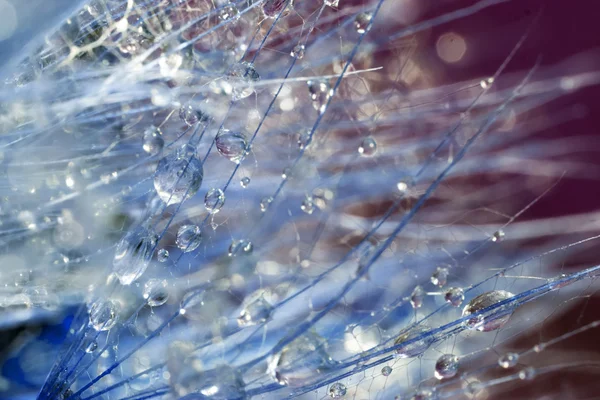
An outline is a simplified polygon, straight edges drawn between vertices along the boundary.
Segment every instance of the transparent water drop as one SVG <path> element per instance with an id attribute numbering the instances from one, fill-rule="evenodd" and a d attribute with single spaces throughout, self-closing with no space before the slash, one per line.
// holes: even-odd
<path id="1" fill-rule="evenodd" d="M 304 131 L 298 135 L 298 138 L 297 143 L 300 150 L 302 150 L 306 149 L 309 145 L 312 139 L 310 131 Z"/>
<path id="2" fill-rule="evenodd" d="M 228 3 L 223 6 L 222 7 L 218 14 L 220 21 L 234 20 L 239 18 L 239 11 L 234 3 Z"/>
<path id="3" fill-rule="evenodd" d="M 243 240 L 233 240 L 228 250 L 228 255 L 231 257 L 244 254 L 251 254 L 253 250 L 253 245 L 250 241 L 241 239 Z"/>
<path id="4" fill-rule="evenodd" d="M 293 8 L 293 0 L 266 0 L 263 2 L 262 9 L 263 13 L 266 18 L 276 18 L 280 14 L 285 15 L 288 8 Z"/>
<path id="5" fill-rule="evenodd" d="M 89 310 L 89 316 L 90 322 L 93 328 L 98 331 L 107 331 L 114 327 L 118 320 L 118 313 L 120 309 L 119 304 L 110 300 L 101 300 L 93 303 Z"/>
<path id="6" fill-rule="evenodd" d="M 209 117 L 200 111 L 196 110 L 193 106 L 189 104 L 185 104 L 180 107 L 179 112 L 179 116 L 182 121 L 185 122 L 188 126 L 192 126 L 199 122 L 206 122 Z"/>
<path id="7" fill-rule="evenodd" d="M 242 188 L 247 188 L 249 185 L 251 181 L 251 178 L 247 177 L 245 177 L 240 180 L 240 184 Z"/>
<path id="8" fill-rule="evenodd" d="M 91 340 L 86 346 L 85 348 L 85 352 L 89 354 L 89 353 L 93 353 L 98 347 L 98 343 L 94 340 Z"/>
<path id="9" fill-rule="evenodd" d="M 431 277 L 431 283 L 439 287 L 443 287 L 447 282 L 447 278 L 449 273 L 447 268 L 443 267 L 438 267 Z"/>
<path id="10" fill-rule="evenodd" d="M 300 208 L 304 213 L 309 214 L 309 215 L 313 213 L 315 208 L 312 196 L 306 195 L 304 199 L 301 204 Z"/>
<path id="11" fill-rule="evenodd" d="M 429 400 L 433 398 L 433 393 L 431 390 L 425 389 L 418 389 L 410 398 L 410 400 Z"/>
<path id="12" fill-rule="evenodd" d="M 490 78 L 481 80 L 480 83 L 481 88 L 484 89 L 488 88 L 489 87 L 493 84 L 495 78 L 491 77 Z"/>
<path id="13" fill-rule="evenodd" d="M 511 306 L 504 306 L 492 310 L 489 315 L 481 314 L 467 320 L 466 325 L 469 329 L 473 329 L 484 332 L 496 330 L 505 325 L 514 310 Z M 514 297 L 514 294 L 503 290 L 494 290 L 482 294 L 472 299 L 465 307 L 462 314 L 463 317 L 475 314 L 497 303 Z"/>
<path id="14" fill-rule="evenodd" d="M 261 295 L 257 298 L 249 302 L 242 310 L 237 320 L 238 326 L 242 327 L 246 327 L 251 326 L 265 322 L 269 319 L 273 309 L 272 305 Z"/>
<path id="15" fill-rule="evenodd" d="M 370 137 L 366 137 L 362 142 L 358 149 L 358 153 L 362 156 L 366 157 L 370 157 L 376 154 L 377 150 L 377 144 L 374 138 Z"/>
<path id="16" fill-rule="evenodd" d="M 367 12 L 363 12 L 358 14 L 355 19 L 355 30 L 356 28 L 357 33 L 362 34 L 366 32 L 369 27 L 372 18 L 372 14 Z"/>
<path id="17" fill-rule="evenodd" d="M 520 371 L 518 375 L 520 380 L 531 380 L 535 377 L 536 373 L 535 369 L 532 367 L 527 367 Z"/>
<path id="18" fill-rule="evenodd" d="M 169 258 L 170 255 L 168 250 L 164 249 L 159 249 L 157 253 L 157 257 L 158 261 L 162 263 L 166 262 Z"/>
<path id="19" fill-rule="evenodd" d="M 188 355 L 193 351 L 193 347 L 186 352 L 175 352 L 170 348 L 171 352 L 176 354 L 169 354 L 169 360 L 167 364 L 169 375 L 169 383 L 172 390 L 180 400 L 243 400 L 247 399 L 243 378 L 238 370 L 228 365 L 221 365 L 209 370 L 202 367 L 203 363 L 195 357 Z"/>
<path id="20" fill-rule="evenodd" d="M 457 374 L 459 365 L 458 362 L 458 358 L 453 354 L 444 354 L 436 361 L 434 374 L 436 378 L 440 380 L 454 377 Z"/>
<path id="21" fill-rule="evenodd" d="M 176 239 L 176 245 L 184 252 L 191 252 L 197 249 L 201 242 L 202 237 L 200 229 L 197 225 L 184 225 L 179 228 Z"/>
<path id="22" fill-rule="evenodd" d="M 402 345 L 395 350 L 399 358 L 412 358 L 423 354 L 431 345 L 434 341 L 434 339 L 431 335 L 427 334 L 428 330 L 426 327 L 420 326 L 416 326 L 407 330 L 406 330 L 400 334 L 394 342 L 394 345 Z M 418 340 L 405 344 L 407 341 L 418 338 Z"/>
<path id="23" fill-rule="evenodd" d="M 143 297 L 146 301 L 149 306 L 154 307 L 160 306 L 164 304 L 168 301 L 169 296 L 168 285 L 167 281 L 163 279 L 151 279 L 145 283 L 144 288 Z"/>
<path id="24" fill-rule="evenodd" d="M 337 8 L 339 4 L 339 0 L 324 0 L 324 4 L 330 7 Z"/>
<path id="25" fill-rule="evenodd" d="M 228 70 L 226 74 L 226 81 L 231 85 L 232 99 L 236 101 L 244 99 L 248 97 L 254 93 L 254 87 L 253 83 L 260 81 L 260 76 L 252 63 L 243 61 L 232 65 Z"/>
<path id="26" fill-rule="evenodd" d="M 324 113 L 327 106 L 329 100 L 333 95 L 333 90 L 330 85 L 328 81 L 324 80 L 308 80 L 307 83 L 310 97 L 314 108 L 320 113 Z"/>
<path id="27" fill-rule="evenodd" d="M 221 155 L 233 162 L 239 164 L 244 159 L 248 152 L 248 146 L 246 138 L 241 132 L 235 132 L 221 128 L 219 131 L 215 139 L 215 143 L 218 151 Z"/>
<path id="28" fill-rule="evenodd" d="M 423 302 L 425 295 L 426 294 L 424 290 L 421 286 L 417 285 L 413 290 L 411 294 L 410 301 L 412 308 L 415 309 L 422 307 Z"/>
<path id="29" fill-rule="evenodd" d="M 504 240 L 505 234 L 503 230 L 498 230 L 493 234 L 492 239 L 493 242 L 500 242 Z"/>
<path id="30" fill-rule="evenodd" d="M 499 366 L 505 369 L 511 368 L 517 365 L 519 358 L 519 354 L 511 352 L 508 352 L 499 357 L 498 362 Z"/>
<path id="31" fill-rule="evenodd" d="M 267 196 L 263 198 L 260 203 L 260 209 L 262 212 L 266 212 L 273 201 L 273 197 L 269 196 Z"/>
<path id="32" fill-rule="evenodd" d="M 268 372 L 279 384 L 294 387 L 300 387 L 314 380 L 315 375 L 326 371 L 334 366 L 334 362 L 327 352 L 326 345 L 326 341 L 313 332 L 309 331 L 284 347 L 281 352 L 273 356 L 269 364 Z"/>
<path id="33" fill-rule="evenodd" d="M 113 272 L 119 280 L 122 285 L 129 285 L 141 276 L 147 268 L 152 258 L 152 254 L 157 242 L 157 237 L 154 232 L 142 226 L 138 226 L 126 234 L 121 240 L 116 248 L 113 260 Z"/>
<path id="34" fill-rule="evenodd" d="M 346 395 L 347 391 L 347 389 L 345 385 L 339 382 L 337 382 L 332 384 L 329 388 L 329 389 L 328 393 L 331 398 L 340 398 Z"/>
<path id="35" fill-rule="evenodd" d="M 392 367 L 388 366 L 386 366 L 382 368 L 381 372 L 383 376 L 389 376 L 392 372 L 393 371 Z"/>
<path id="36" fill-rule="evenodd" d="M 315 206 L 324 211 L 328 206 L 330 202 L 334 199 L 334 192 L 328 189 L 324 188 L 317 188 L 313 190 L 312 197 L 313 202 Z"/>
<path id="37" fill-rule="evenodd" d="M 454 288 L 449 288 L 446 292 L 444 296 L 445 301 L 450 304 L 454 307 L 458 307 L 463 303 L 464 299 L 464 292 L 462 288 L 452 287 Z"/>
<path id="38" fill-rule="evenodd" d="M 158 164 L 154 177 L 154 187 L 160 199 L 168 205 L 177 204 L 194 196 L 201 186 L 203 179 L 203 164 L 194 156 L 186 157 L 180 152 L 176 152 L 163 157 Z"/>
<path id="39" fill-rule="evenodd" d="M 220 188 L 214 188 L 209 190 L 205 196 L 205 207 L 210 214 L 215 214 L 219 212 L 223 206 L 225 202 L 225 194 Z"/>
<path id="40" fill-rule="evenodd" d="M 303 44 L 297 44 L 292 50 L 290 53 L 291 56 L 297 59 L 301 59 L 304 57 L 305 51 L 305 45 Z"/>
<path id="41" fill-rule="evenodd" d="M 145 152 L 151 155 L 155 155 L 160 153 L 163 149 L 164 145 L 164 141 L 161 130 L 155 126 L 151 126 L 144 132 L 143 139 L 143 143 L 142 147 Z"/>
<path id="42" fill-rule="evenodd" d="M 282 179 L 288 179 L 292 177 L 292 168 L 288 167 L 286 167 L 282 172 Z"/>

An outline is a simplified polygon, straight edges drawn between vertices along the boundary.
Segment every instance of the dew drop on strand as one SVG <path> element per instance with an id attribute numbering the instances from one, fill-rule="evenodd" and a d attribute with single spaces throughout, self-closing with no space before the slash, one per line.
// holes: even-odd
<path id="1" fill-rule="evenodd" d="M 339 0 L 324 0 L 324 4 L 330 7 L 337 8 L 339 4 Z"/>
<path id="2" fill-rule="evenodd" d="M 333 90 L 330 85 L 328 81 L 324 80 L 309 80 L 307 82 L 309 93 L 313 106 L 320 114 L 324 113 L 327 106 L 329 100 L 333 94 Z"/>
<path id="3" fill-rule="evenodd" d="M 242 188 L 247 188 L 249 185 L 251 181 L 251 178 L 247 177 L 243 177 L 240 181 L 240 184 Z"/>
<path id="4" fill-rule="evenodd" d="M 269 302 L 262 296 L 259 297 L 251 301 L 244 307 L 239 316 L 237 320 L 238 326 L 242 327 L 246 327 L 255 325 L 266 321 L 270 318 L 273 308 Z"/>
<path id="5" fill-rule="evenodd" d="M 425 293 L 424 289 L 420 286 L 416 286 L 413 290 L 411 294 L 410 301 L 412 308 L 416 309 L 421 307 L 422 306 L 425 295 Z"/>
<path id="6" fill-rule="evenodd" d="M 393 371 L 391 367 L 390 366 L 386 366 L 382 368 L 381 372 L 383 376 L 389 376 L 392 372 Z"/>
<path id="7" fill-rule="evenodd" d="M 273 201 L 273 197 L 269 196 L 267 196 L 262 199 L 260 203 L 260 209 L 262 212 L 266 212 Z"/>
<path id="8" fill-rule="evenodd" d="M 250 96 L 254 91 L 254 87 L 253 83 L 260 81 L 260 77 L 253 64 L 244 61 L 232 65 L 228 70 L 226 74 L 226 80 L 231 86 L 232 99 L 235 101 L 241 100 Z"/>
<path id="9" fill-rule="evenodd" d="M 184 252 L 191 252 L 198 248 L 201 242 L 202 237 L 201 232 L 199 227 L 195 225 L 184 225 L 179 228 L 177 234 L 176 241 L 176 245 Z"/>
<path id="10" fill-rule="evenodd" d="M 492 241 L 498 243 L 504 240 L 505 236 L 505 234 L 503 230 L 499 230 L 495 232 L 492 237 Z"/>
<path id="11" fill-rule="evenodd" d="M 159 197 L 168 205 L 177 204 L 194 196 L 200 188 L 203 178 L 203 167 L 201 162 L 194 156 L 186 156 L 184 152 L 178 151 L 162 158 L 158 164 L 156 170 L 154 177 L 154 187 Z"/>
<path id="12" fill-rule="evenodd" d="M 118 319 L 119 305 L 111 300 L 101 300 L 103 301 L 94 302 L 89 310 L 89 317 L 92 327 L 97 331 L 107 331 L 114 327 Z"/>
<path id="13" fill-rule="evenodd" d="M 153 231 L 149 230 L 142 226 L 139 226 L 128 232 L 121 240 L 116 248 L 113 260 L 113 272 L 119 280 L 122 285 L 129 285 L 141 276 L 147 268 L 151 260 L 153 252 L 157 242 L 157 236 Z"/>
<path id="14" fill-rule="evenodd" d="M 206 210 L 211 214 L 215 214 L 219 212 L 223 206 L 225 202 L 225 194 L 220 188 L 214 188 L 209 190 L 205 196 L 205 200 L 204 202 Z"/>
<path id="15" fill-rule="evenodd" d="M 458 307 L 463 303 L 464 299 L 464 292 L 462 288 L 452 287 L 447 290 L 444 296 L 445 301 L 454 307 Z"/>
<path id="16" fill-rule="evenodd" d="M 459 365 L 458 362 L 458 358 L 453 354 L 444 354 L 436 361 L 434 374 L 436 378 L 440 380 L 454 377 L 457 374 Z"/>
<path id="17" fill-rule="evenodd" d="M 246 138 L 242 133 L 230 131 L 230 130 L 221 128 L 215 138 L 215 142 L 218 152 L 223 156 L 234 163 L 238 164 L 246 157 L 248 150 L 248 146 Z"/>
<path id="18" fill-rule="evenodd" d="M 305 213 L 311 215 L 314 211 L 315 207 L 312 196 L 310 196 L 306 195 L 300 206 L 300 209 Z"/>
<path id="19" fill-rule="evenodd" d="M 85 352 L 88 353 L 93 353 L 98 347 L 98 345 L 96 341 L 95 340 L 91 340 L 86 346 L 85 348 Z"/>
<path id="20" fill-rule="evenodd" d="M 143 297 L 146 301 L 148 305 L 152 307 L 156 307 L 162 305 L 166 303 L 169 297 L 168 286 L 167 281 L 163 279 L 151 279 L 145 283 L 144 288 Z"/>
<path id="21" fill-rule="evenodd" d="M 221 8 L 218 14 L 220 21 L 234 20 L 238 18 L 239 18 L 239 11 L 234 3 L 228 3 L 221 7 Z"/>
<path id="22" fill-rule="evenodd" d="M 360 13 L 356 16 L 354 25 L 357 32 L 357 33 L 362 34 L 366 32 L 369 27 L 370 21 L 371 23 L 372 16 L 370 13 L 365 12 L 361 13 Z"/>
<path id="23" fill-rule="evenodd" d="M 447 282 L 448 273 L 448 269 L 444 267 L 438 267 L 431 277 L 431 283 L 439 287 L 443 287 Z"/>
<path id="24" fill-rule="evenodd" d="M 330 397 L 333 398 L 340 398 L 346 395 L 347 391 L 347 389 L 345 385 L 339 382 L 336 382 L 331 385 L 328 392 Z"/>
<path id="25" fill-rule="evenodd" d="M 164 249 L 159 249 L 157 253 L 157 257 L 158 261 L 162 263 L 166 262 L 169 258 L 169 251 L 163 248 Z"/>
<path id="26" fill-rule="evenodd" d="M 517 353 L 512 352 L 508 352 L 499 357 L 498 362 L 499 366 L 505 369 L 511 368 L 517 365 L 519 358 L 519 354 Z"/>
<path id="27" fill-rule="evenodd" d="M 402 345 L 395 350 L 399 358 L 410 358 L 418 356 L 424 353 L 431 345 L 434 341 L 434 338 L 429 334 L 427 334 L 428 330 L 426 327 L 420 326 L 416 326 L 400 334 L 394 342 L 394 345 Z M 420 339 L 404 344 L 406 342 L 416 338 Z"/>
<path id="28" fill-rule="evenodd" d="M 358 149 L 358 152 L 361 156 L 366 157 L 370 157 L 375 155 L 377 151 L 377 144 L 374 138 L 370 137 L 368 137 L 363 140 Z"/>
<path id="29" fill-rule="evenodd" d="M 491 310 L 489 315 L 481 314 L 467 320 L 466 325 L 469 329 L 473 329 L 484 332 L 493 331 L 498 329 L 505 325 L 514 310 L 510 305 L 505 305 Z M 462 316 L 465 317 L 479 312 L 498 303 L 514 297 L 514 294 L 503 290 L 494 290 L 482 294 L 472 299 L 463 309 Z"/>
<path id="30" fill-rule="evenodd" d="M 144 132 L 143 137 L 143 143 L 142 147 L 145 152 L 151 155 L 155 155 L 160 153 L 163 149 L 164 145 L 164 141 L 161 130 L 155 126 L 151 126 Z"/>
<path id="31" fill-rule="evenodd" d="M 293 7 L 293 0 L 265 0 L 262 5 L 262 9 L 263 13 L 266 18 L 277 18 L 280 13 L 285 14 L 285 10 L 289 7 L 289 8 Z"/>
<path id="32" fill-rule="evenodd" d="M 239 255 L 248 254 L 252 253 L 253 249 L 253 245 L 250 241 L 241 239 L 243 240 L 233 240 L 228 250 L 228 255 L 231 257 Z"/>
<path id="33" fill-rule="evenodd" d="M 200 111 L 196 110 L 193 106 L 189 104 L 185 104 L 180 107 L 179 112 L 179 118 L 189 126 L 192 126 L 199 122 L 204 122 L 209 118 Z"/>
<path id="34" fill-rule="evenodd" d="M 290 54 L 293 57 L 297 59 L 301 59 L 304 57 L 305 51 L 305 45 L 301 44 L 297 44 L 292 50 Z"/>

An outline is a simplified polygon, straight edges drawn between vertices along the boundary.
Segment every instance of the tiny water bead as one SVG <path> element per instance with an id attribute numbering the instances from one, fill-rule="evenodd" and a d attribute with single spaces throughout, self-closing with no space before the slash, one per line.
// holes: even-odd
<path id="1" fill-rule="evenodd" d="M 304 57 L 305 51 L 305 45 L 301 44 L 299 44 L 295 46 L 290 53 L 291 56 L 298 59 L 302 59 Z"/>
<path id="2" fill-rule="evenodd" d="M 161 159 L 157 166 L 154 178 L 154 187 L 160 199 L 168 205 L 177 204 L 194 196 L 201 186 L 203 179 L 203 165 L 194 155 L 186 156 L 187 148 L 184 144 L 180 150 L 168 155 Z"/>
<path id="3" fill-rule="evenodd" d="M 331 385 L 328 392 L 330 397 L 333 398 L 340 398 L 346 395 L 347 391 L 347 389 L 345 385 L 339 382 L 336 382 Z"/>
<path id="4" fill-rule="evenodd" d="M 226 80 L 231 86 L 232 99 L 235 101 L 241 100 L 251 95 L 254 91 L 253 83 L 254 83 L 260 80 L 260 76 L 252 63 L 243 61 L 232 65 L 228 70 L 226 74 Z"/>
<path id="5" fill-rule="evenodd" d="M 493 242 L 500 242 L 504 240 L 505 235 L 504 231 L 500 230 L 498 230 L 493 234 L 492 239 Z"/>
<path id="6" fill-rule="evenodd" d="M 330 85 L 328 81 L 324 80 L 308 80 L 307 83 L 310 97 L 312 101 L 313 107 L 320 113 L 324 113 L 329 100 L 333 95 L 333 90 Z"/>
<path id="7" fill-rule="evenodd" d="M 159 249 L 157 253 L 157 260 L 162 263 L 168 261 L 169 257 L 169 251 L 163 248 L 164 249 Z"/>
<path id="8" fill-rule="evenodd" d="M 436 378 L 440 380 L 454 377 L 457 374 L 459 365 L 458 362 L 458 358 L 453 354 L 444 354 L 436 361 L 434 374 Z"/>
<path id="9" fill-rule="evenodd" d="M 364 13 L 360 13 L 356 16 L 354 25 L 357 32 L 357 33 L 362 34 L 366 32 L 369 27 L 372 18 L 372 14 L 367 12 L 362 12 Z"/>
<path id="10" fill-rule="evenodd" d="M 129 285 L 141 276 L 147 268 L 152 258 L 152 253 L 157 242 L 157 235 L 152 231 L 142 226 L 138 226 L 126 234 L 121 240 L 116 248 L 113 260 L 113 271 L 122 285 Z"/>
<path id="11" fill-rule="evenodd" d="M 536 372 L 534 368 L 532 367 L 526 367 L 518 373 L 518 375 L 519 379 L 524 380 L 531 380 L 535 378 Z"/>
<path id="12" fill-rule="evenodd" d="M 261 296 L 256 299 L 252 301 L 244 307 L 237 319 L 238 326 L 242 327 L 246 327 L 255 325 L 266 321 L 269 319 L 273 309 L 272 305 L 262 296 Z"/>
<path id="13" fill-rule="evenodd" d="M 450 304 L 454 307 L 458 307 L 463 303 L 464 299 L 464 292 L 462 288 L 458 288 L 454 287 L 453 288 L 449 288 L 446 292 L 444 296 L 445 301 Z"/>
<path id="14" fill-rule="evenodd" d="M 517 365 L 519 358 L 519 353 L 509 352 L 499 357 L 498 362 L 499 366 L 505 369 L 511 368 Z"/>
<path id="15" fill-rule="evenodd" d="M 205 196 L 205 202 L 204 202 L 206 210 L 211 214 L 215 214 L 219 212 L 223 206 L 225 202 L 225 194 L 220 188 L 214 188 L 209 190 Z"/>
<path id="16" fill-rule="evenodd" d="M 297 142 L 299 150 L 304 150 L 309 146 L 312 139 L 311 132 L 309 131 L 305 131 L 297 135 L 299 136 L 298 137 Z"/>
<path id="17" fill-rule="evenodd" d="M 314 211 L 315 207 L 312 196 L 306 195 L 304 199 L 301 204 L 300 209 L 305 213 L 311 215 Z"/>
<path id="18" fill-rule="evenodd" d="M 393 370 L 392 367 L 388 366 L 384 366 L 381 371 L 382 375 L 387 377 L 388 376 L 392 373 Z"/>
<path id="19" fill-rule="evenodd" d="M 110 300 L 101 300 L 93 303 L 89 310 L 89 317 L 92 327 L 97 331 L 107 331 L 114 327 L 118 320 L 118 313 L 120 309 L 119 304 Z"/>
<path id="20" fill-rule="evenodd" d="M 242 188 L 247 188 L 249 185 L 251 181 L 251 178 L 247 177 L 245 177 L 240 180 L 240 184 Z"/>
<path id="21" fill-rule="evenodd" d="M 377 144 L 374 138 L 370 137 L 368 137 L 363 140 L 358 149 L 358 152 L 361 156 L 366 157 L 370 157 L 375 155 L 377 151 Z"/>
<path id="22" fill-rule="evenodd" d="M 426 293 L 422 287 L 418 285 L 413 290 L 410 297 L 410 302 L 413 309 L 416 309 L 422 307 L 423 301 Z"/>
<path id="23" fill-rule="evenodd" d="M 324 4 L 330 7 L 332 7 L 337 8 L 339 4 L 339 0 L 324 0 Z"/>
<path id="24" fill-rule="evenodd" d="M 434 341 L 434 338 L 428 333 L 428 329 L 423 326 L 416 326 L 401 333 L 394 342 L 394 345 L 402 345 L 395 350 L 399 358 L 412 358 L 423 354 L 431 345 Z M 408 341 L 411 341 L 410 343 L 404 343 Z M 418 339 L 414 341 L 412 341 L 413 339 Z"/>
<path id="25" fill-rule="evenodd" d="M 509 305 L 496 308 L 490 311 L 490 315 L 481 314 L 467 320 L 466 324 L 469 329 L 474 329 L 483 332 L 494 331 L 504 326 L 509 319 L 514 309 Z M 498 303 L 514 297 L 514 294 L 503 290 L 494 290 L 482 294 L 472 299 L 465 307 L 462 314 L 463 317 L 475 314 Z"/>
<path id="26" fill-rule="evenodd" d="M 165 304 L 169 298 L 168 285 L 167 281 L 163 279 L 151 279 L 145 284 L 144 288 L 143 297 L 146 301 L 148 305 L 152 307 L 156 307 Z"/>
<path id="27" fill-rule="evenodd" d="M 273 201 L 273 197 L 269 196 L 267 196 L 262 199 L 260 203 L 260 209 L 262 212 L 266 212 Z"/>
<path id="28" fill-rule="evenodd" d="M 233 20 L 239 18 L 239 11 L 235 4 L 231 3 L 228 3 L 221 7 L 221 9 L 218 14 L 220 20 L 222 21 Z"/>
<path id="29" fill-rule="evenodd" d="M 438 267 L 431 277 L 431 283 L 439 287 L 444 287 L 442 286 L 446 285 L 449 272 L 448 273 L 448 268 L 442 267 Z"/>
<path id="30" fill-rule="evenodd" d="M 155 155 L 160 153 L 163 149 L 164 145 L 164 141 L 161 130 L 155 126 L 151 126 L 144 132 L 143 139 L 143 143 L 142 147 L 145 152 L 151 155 Z"/>
<path id="31" fill-rule="evenodd" d="M 228 250 L 228 256 L 232 257 L 237 255 L 248 254 L 252 253 L 253 249 L 253 245 L 250 241 L 241 239 L 243 240 L 233 240 Z"/>
<path id="32" fill-rule="evenodd" d="M 286 8 L 290 8 L 293 7 L 293 0 L 266 0 L 263 2 L 262 9 L 263 13 L 266 18 L 277 18 L 278 14 L 285 13 Z"/>
<path id="33" fill-rule="evenodd" d="M 91 340 L 86 346 L 85 348 L 85 352 L 88 353 L 92 353 L 98 348 L 98 344 L 95 340 Z"/>
<path id="34" fill-rule="evenodd" d="M 179 228 L 177 233 L 176 242 L 177 247 L 184 252 L 191 252 L 197 249 L 201 242 L 202 237 L 201 232 L 199 227 L 195 225 L 184 225 Z"/>
<path id="35" fill-rule="evenodd" d="M 219 131 L 215 139 L 215 142 L 218 152 L 223 156 L 234 163 L 238 164 L 246 157 L 248 150 L 248 144 L 245 135 L 239 132 L 235 132 L 222 128 Z"/>

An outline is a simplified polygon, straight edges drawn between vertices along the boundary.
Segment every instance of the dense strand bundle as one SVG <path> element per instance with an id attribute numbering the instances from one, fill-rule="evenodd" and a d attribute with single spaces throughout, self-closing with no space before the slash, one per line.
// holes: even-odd
<path id="1" fill-rule="evenodd" d="M 562 343 L 585 335 L 599 324 L 576 299 L 593 302 L 600 259 L 589 250 L 597 247 L 597 210 L 584 205 L 553 212 L 554 196 L 577 180 L 595 184 L 593 132 L 563 132 L 591 116 L 583 92 L 594 90 L 600 79 L 597 53 L 581 46 L 545 57 L 542 39 L 554 9 L 535 1 L 492 0 L 437 2 L 382 0 L 96 0 L 73 5 L 60 25 L 38 35 L 0 68 L 5 83 L 0 92 L 1 197 L 0 202 L 0 310 L 6 339 L 1 397 L 48 400 L 141 399 L 359 398 L 402 399 L 498 398 L 520 390 L 540 397 L 545 387 L 519 383 L 567 373 L 582 362 Z M 565 329 L 551 329 L 562 313 L 578 316 Z M 17 9 L 6 0 L 0 0 L 8 15 Z M 591 391 L 596 384 L 589 379 L 582 387 Z M 599 365 L 591 355 L 586 365 Z"/>

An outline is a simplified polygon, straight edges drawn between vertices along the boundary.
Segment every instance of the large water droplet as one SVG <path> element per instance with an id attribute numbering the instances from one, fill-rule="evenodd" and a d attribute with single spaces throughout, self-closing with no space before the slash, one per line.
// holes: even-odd
<path id="1" fill-rule="evenodd" d="M 346 395 L 347 391 L 347 389 L 345 385 L 339 382 L 336 382 L 331 385 L 329 389 L 328 393 L 331 398 L 340 398 Z"/>
<path id="2" fill-rule="evenodd" d="M 202 237 L 201 232 L 199 227 L 195 225 L 184 225 L 179 228 L 176 239 L 176 243 L 179 248 L 184 252 L 191 252 L 198 248 L 201 242 Z"/>
<path id="3" fill-rule="evenodd" d="M 320 80 L 316 81 L 309 80 L 307 83 L 310 97 L 312 101 L 314 108 L 320 113 L 324 113 L 329 100 L 333 94 L 333 90 L 330 85 L 328 81 L 324 80 Z"/>
<path id="4" fill-rule="evenodd" d="M 121 240 L 117 246 L 113 260 L 113 271 L 118 278 L 122 285 L 129 285 L 141 276 L 147 268 L 151 260 L 153 252 L 157 242 L 157 237 L 155 233 L 142 226 L 138 227 L 127 233 Z"/>
<path id="5" fill-rule="evenodd" d="M 490 314 L 480 314 L 467 320 L 466 324 L 469 329 L 475 329 L 479 331 L 486 332 L 496 330 L 505 325 L 514 310 L 510 305 L 495 308 L 488 313 Z M 465 307 L 462 314 L 463 317 L 480 312 L 485 309 L 492 306 L 497 303 L 514 297 L 514 294 L 503 290 L 496 290 L 484 293 L 472 299 Z"/>
<path id="6" fill-rule="evenodd" d="M 194 196 L 200 188 L 203 178 L 203 165 L 194 155 L 187 157 L 183 151 L 179 151 L 168 155 L 160 160 L 157 166 L 154 178 L 154 187 L 159 197 L 168 205 L 177 204 Z"/>
<path id="7" fill-rule="evenodd" d="M 457 374 L 459 365 L 458 363 L 458 359 L 455 355 L 451 354 L 444 354 L 436 361 L 434 374 L 436 378 L 440 380 L 454 377 Z"/>
<path id="8" fill-rule="evenodd" d="M 169 297 L 167 282 L 166 280 L 156 279 L 151 279 L 145 284 L 144 289 L 143 296 L 149 306 L 156 307 L 162 305 L 166 303 Z"/>
<path id="9" fill-rule="evenodd" d="M 235 163 L 238 164 L 244 159 L 248 151 L 248 145 L 245 136 L 241 133 L 231 131 L 227 129 L 220 129 L 215 139 L 215 142 L 218 152 L 226 158 Z"/>
<path id="10" fill-rule="evenodd" d="M 334 365 L 334 362 L 326 351 L 325 341 L 316 334 L 309 331 L 308 333 L 298 338 L 289 344 L 279 353 L 274 356 L 269 365 L 269 372 L 274 378 L 278 382 L 282 385 L 287 385 L 291 387 L 296 387 L 301 386 L 313 380 L 318 373 L 328 370 Z"/>
<path id="11" fill-rule="evenodd" d="M 399 358 L 410 358 L 418 356 L 424 353 L 431 345 L 434 341 L 434 338 L 429 334 L 425 334 L 429 330 L 425 327 L 419 325 L 400 334 L 394 342 L 395 345 L 402 345 L 395 350 Z M 419 339 L 410 343 L 403 343 L 416 338 L 420 338 Z"/>
<path id="12" fill-rule="evenodd" d="M 164 144 L 164 140 L 162 136 L 160 129 L 154 126 L 150 126 L 144 133 L 143 138 L 143 150 L 147 153 L 151 155 L 155 155 L 159 153 L 163 150 Z"/>
<path id="13" fill-rule="evenodd" d="M 120 308 L 117 303 L 116 303 L 111 300 L 101 300 L 93 303 L 89 310 L 89 316 L 90 322 L 93 328 L 98 331 L 108 331 L 118 322 L 118 313 Z"/>
<path id="14" fill-rule="evenodd" d="M 223 206 L 225 202 L 225 194 L 220 188 L 214 188 L 209 190 L 205 196 L 205 207 L 210 214 L 215 214 L 219 212 Z"/>
<path id="15" fill-rule="evenodd" d="M 241 63 L 233 64 L 228 70 L 226 76 L 227 82 L 232 85 L 231 89 L 232 93 L 232 99 L 235 101 L 246 98 L 255 92 L 253 83 L 259 81 L 260 77 L 255 68 L 254 65 L 248 62 L 239 62 Z"/>

